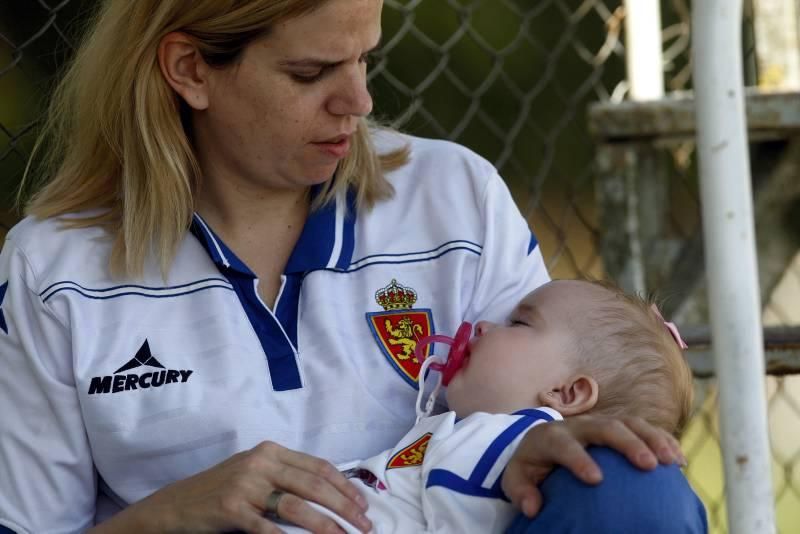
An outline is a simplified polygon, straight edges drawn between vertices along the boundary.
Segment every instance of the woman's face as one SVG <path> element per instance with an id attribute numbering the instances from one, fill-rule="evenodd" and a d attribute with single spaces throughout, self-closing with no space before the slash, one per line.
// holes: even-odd
<path id="1" fill-rule="evenodd" d="M 208 107 L 194 114 L 195 141 L 201 166 L 206 180 L 220 181 L 247 188 L 298 189 L 326 181 L 333 175 L 338 163 L 350 150 L 350 137 L 355 131 L 358 119 L 372 111 L 372 101 L 366 86 L 366 61 L 368 53 L 377 46 L 381 33 L 380 23 L 382 0 L 329 0 L 310 14 L 278 24 L 264 37 L 247 46 L 238 62 L 223 69 L 209 70 Z"/>

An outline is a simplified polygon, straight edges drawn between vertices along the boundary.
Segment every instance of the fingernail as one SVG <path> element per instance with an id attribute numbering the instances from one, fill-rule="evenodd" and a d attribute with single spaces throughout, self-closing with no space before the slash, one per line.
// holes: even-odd
<path id="1" fill-rule="evenodd" d="M 687 467 L 688 465 L 688 461 L 686 458 L 683 454 L 680 454 L 678 458 L 679 465 L 682 467 Z"/>
<path id="2" fill-rule="evenodd" d="M 363 530 L 367 531 L 371 530 L 372 526 L 372 523 L 363 515 L 359 515 L 357 518 L 360 526 Z"/>
<path id="3" fill-rule="evenodd" d="M 598 481 L 602 480 L 602 474 L 600 470 L 594 467 L 591 467 L 584 470 L 583 473 L 584 478 L 591 481 Z"/>
<path id="4" fill-rule="evenodd" d="M 529 518 L 533 517 L 534 513 L 534 503 L 532 499 L 528 498 L 522 501 L 521 507 L 524 514 Z"/>
<path id="5" fill-rule="evenodd" d="M 356 501 L 359 506 L 365 511 L 368 507 L 367 502 L 364 496 L 360 494 L 356 496 Z"/>
<path id="6" fill-rule="evenodd" d="M 654 459 L 653 455 L 647 452 L 638 455 L 638 460 L 641 464 L 648 465 L 652 465 L 654 464 Z M 656 459 L 655 463 L 657 463 Z"/>

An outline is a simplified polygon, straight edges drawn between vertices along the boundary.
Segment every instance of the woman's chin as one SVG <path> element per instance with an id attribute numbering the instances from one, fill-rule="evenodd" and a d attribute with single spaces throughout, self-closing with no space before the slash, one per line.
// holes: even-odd
<path id="1" fill-rule="evenodd" d="M 334 176 L 338 167 L 338 161 L 328 161 L 307 165 L 303 174 L 306 180 L 310 181 L 312 185 L 317 185 L 328 181 Z"/>

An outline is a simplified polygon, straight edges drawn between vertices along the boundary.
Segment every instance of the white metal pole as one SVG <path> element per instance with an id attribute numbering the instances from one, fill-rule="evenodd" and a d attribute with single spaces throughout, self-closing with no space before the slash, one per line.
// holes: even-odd
<path id="1" fill-rule="evenodd" d="M 637 100 L 653 100 L 662 98 L 664 94 L 663 57 L 661 27 L 660 0 L 625 0 L 626 67 L 631 99 Z"/>
<path id="2" fill-rule="evenodd" d="M 770 475 L 770 456 L 765 395 L 765 374 L 750 172 L 744 100 L 742 47 L 741 42 L 742 0 L 701 0 L 692 3 L 693 21 L 693 61 L 704 234 L 711 317 L 711 326 L 716 372 L 719 381 L 722 448 L 726 480 L 726 496 L 729 530 L 731 534 L 775 533 L 774 508 Z"/>

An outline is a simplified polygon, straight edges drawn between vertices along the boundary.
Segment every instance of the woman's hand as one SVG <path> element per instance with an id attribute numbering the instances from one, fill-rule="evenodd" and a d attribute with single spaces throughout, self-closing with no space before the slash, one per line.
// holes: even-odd
<path id="1" fill-rule="evenodd" d="M 564 466 L 585 483 L 596 484 L 602 480 L 602 473 L 585 449 L 586 445 L 598 445 L 607 446 L 622 453 L 638 468 L 647 470 L 655 468 L 657 464 L 686 463 L 677 439 L 665 431 L 635 417 L 615 419 L 589 415 L 581 415 L 560 421 L 537 425 L 525 435 L 503 474 L 502 487 L 509 499 L 530 518 L 537 514 L 543 501 L 537 487 L 556 466 Z"/>
<path id="2" fill-rule="evenodd" d="M 268 497 L 276 489 L 286 492 L 279 500 L 277 514 L 282 519 L 312 531 L 330 533 L 343 532 L 332 519 L 313 509 L 306 501 L 313 501 L 330 510 L 366 532 L 371 529 L 371 524 L 364 515 L 366 501 L 355 486 L 330 463 L 315 457 L 288 449 L 271 442 L 264 442 L 249 450 L 242 452 L 215 466 L 194 476 L 171 484 L 129 507 L 108 521 L 89 531 L 98 534 L 104 532 L 170 532 L 217 533 L 237 529 L 250 533 L 269 534 L 281 532 L 280 528 L 265 516 Z"/>

